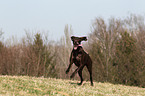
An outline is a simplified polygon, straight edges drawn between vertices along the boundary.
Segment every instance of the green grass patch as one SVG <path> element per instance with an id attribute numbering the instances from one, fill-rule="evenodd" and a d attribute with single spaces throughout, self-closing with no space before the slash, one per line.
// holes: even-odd
<path id="1" fill-rule="evenodd" d="M 121 85 L 116 85 L 109 83 L 104 83 L 94 82 L 94 87 L 90 86 L 90 82 L 86 82 L 84 81 L 83 85 L 79 86 L 76 84 L 80 81 L 70 80 L 66 80 L 50 78 L 42 78 L 23 76 L 0 76 L 0 96 L 39 96 L 78 96 L 145 96 L 145 88 L 134 87 Z"/>

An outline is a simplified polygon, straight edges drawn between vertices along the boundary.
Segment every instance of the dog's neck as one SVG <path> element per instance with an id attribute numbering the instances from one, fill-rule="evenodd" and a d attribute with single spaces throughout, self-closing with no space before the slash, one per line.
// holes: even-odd
<path id="1" fill-rule="evenodd" d="M 76 50 L 77 50 L 77 49 L 80 45 L 82 48 L 82 44 L 79 44 L 76 48 L 74 45 L 73 49 Z"/>

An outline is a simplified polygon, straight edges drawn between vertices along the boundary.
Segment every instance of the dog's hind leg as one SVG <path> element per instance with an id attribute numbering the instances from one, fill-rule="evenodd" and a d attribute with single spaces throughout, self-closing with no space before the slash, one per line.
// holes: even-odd
<path id="1" fill-rule="evenodd" d="M 70 77 L 71 78 L 73 78 L 78 71 L 83 69 L 85 65 L 82 65 L 80 66 L 74 71 Z"/>
<path id="2" fill-rule="evenodd" d="M 78 73 L 80 77 L 81 81 L 82 82 L 78 83 L 78 85 L 82 85 L 83 81 L 82 73 L 82 69 L 81 68 L 78 72 Z"/>
<path id="3" fill-rule="evenodd" d="M 93 86 L 93 82 L 92 75 L 92 71 L 89 71 L 90 75 L 91 86 Z"/>
<path id="4" fill-rule="evenodd" d="M 90 64 L 91 65 L 87 65 L 87 68 L 89 72 L 90 76 L 91 87 L 92 85 L 93 87 L 93 83 L 92 72 L 92 65 Z"/>

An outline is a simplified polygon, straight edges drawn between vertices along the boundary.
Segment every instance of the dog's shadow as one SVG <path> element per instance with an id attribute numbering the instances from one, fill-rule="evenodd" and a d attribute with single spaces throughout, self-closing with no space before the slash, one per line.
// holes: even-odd
<path id="1" fill-rule="evenodd" d="M 73 85 L 77 85 L 79 83 L 72 82 L 68 82 Z"/>
<path id="2" fill-rule="evenodd" d="M 76 85 L 81 86 L 86 85 L 86 83 L 81 84 L 76 82 L 68 82 L 72 85 Z"/>

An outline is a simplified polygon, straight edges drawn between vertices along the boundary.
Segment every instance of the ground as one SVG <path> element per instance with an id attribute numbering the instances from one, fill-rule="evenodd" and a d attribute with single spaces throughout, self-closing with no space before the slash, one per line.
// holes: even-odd
<path id="1" fill-rule="evenodd" d="M 0 76 L 0 96 L 21 96 L 45 96 L 43 95 L 48 96 L 145 96 L 145 88 L 141 88 L 137 87 L 127 86 L 116 84 L 106 83 L 94 82 L 94 87 L 90 86 L 90 82 L 83 82 L 83 85 L 80 86 L 76 84 L 80 81 L 70 80 L 66 80 L 51 78 L 45 78 L 41 77 L 37 78 L 38 77 L 20 76 Z"/>

